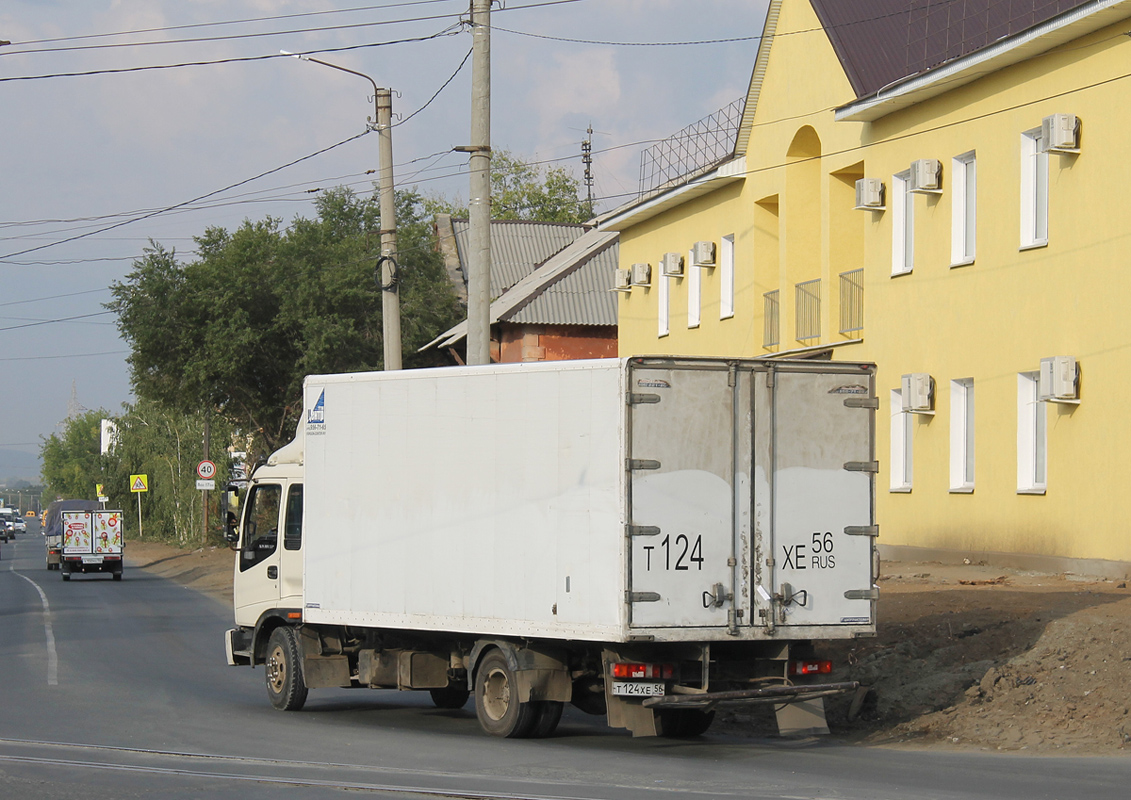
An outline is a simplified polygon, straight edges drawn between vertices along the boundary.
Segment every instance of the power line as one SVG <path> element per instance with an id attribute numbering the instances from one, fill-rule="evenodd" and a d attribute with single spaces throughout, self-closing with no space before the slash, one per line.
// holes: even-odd
<path id="1" fill-rule="evenodd" d="M 2 327 L 0 331 L 5 331 L 58 323 L 80 320 L 113 313 L 110 310 L 88 314 L 48 320 L 44 320 L 12 326 Z"/>
<path id="2" fill-rule="evenodd" d="M 693 46 L 743 42 L 763 39 L 763 35 L 757 35 L 690 41 L 658 42 L 627 42 L 592 40 L 547 35 L 504 28 L 493 24 L 492 31 L 498 31 L 532 38 L 570 43 L 606 46 L 641 47 L 664 47 Z"/>
<path id="3" fill-rule="evenodd" d="M 45 360 L 52 360 L 72 358 L 85 358 L 115 355 L 124 355 L 132 352 L 127 350 L 119 350 L 117 351 L 108 351 L 89 353 L 65 354 L 22 357 L 8 357 L 0 358 L 0 362 L 34 361 Z M 13 445 L 0 445 L 1 446 L 15 446 Z"/>
<path id="4" fill-rule="evenodd" d="M 0 307 L 33 303 L 84 295 L 110 291 L 107 286 L 102 288 L 44 297 L 0 303 Z"/>

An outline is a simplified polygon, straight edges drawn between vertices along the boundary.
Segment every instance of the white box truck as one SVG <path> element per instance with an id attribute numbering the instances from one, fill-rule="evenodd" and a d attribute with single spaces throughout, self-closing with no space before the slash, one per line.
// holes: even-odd
<path id="1" fill-rule="evenodd" d="M 224 637 L 229 665 L 265 665 L 269 699 L 278 709 L 300 709 L 311 687 L 427 689 L 440 707 L 460 707 L 473 695 L 479 723 L 488 734 L 543 737 L 554 730 L 567 701 L 637 735 L 691 736 L 707 730 L 719 702 L 774 703 L 783 729 L 826 732 L 822 697 L 858 687 L 821 682 L 831 665 L 814 657 L 812 641 L 874 636 L 877 562 L 874 511 L 874 365 L 846 362 L 642 357 L 635 358 L 308 376 L 297 437 L 252 473 L 229 537 L 238 550 L 234 579 L 235 626 Z"/>

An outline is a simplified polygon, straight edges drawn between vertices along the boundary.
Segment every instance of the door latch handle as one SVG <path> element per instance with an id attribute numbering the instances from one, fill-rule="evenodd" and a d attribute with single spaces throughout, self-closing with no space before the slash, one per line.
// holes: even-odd
<path id="1" fill-rule="evenodd" d="M 274 580 L 278 578 L 278 567 L 273 565 L 267 568 L 267 578 Z"/>

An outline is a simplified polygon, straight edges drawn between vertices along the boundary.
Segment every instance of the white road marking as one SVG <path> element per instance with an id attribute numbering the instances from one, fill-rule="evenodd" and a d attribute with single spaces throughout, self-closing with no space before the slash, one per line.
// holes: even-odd
<path id="1" fill-rule="evenodd" d="M 33 580 L 14 570 L 14 564 L 10 564 L 9 569 L 33 586 L 39 595 L 43 606 L 44 624 L 47 652 L 47 684 L 51 686 L 58 685 L 58 660 L 52 623 L 50 606 L 46 595 L 40 586 Z"/>

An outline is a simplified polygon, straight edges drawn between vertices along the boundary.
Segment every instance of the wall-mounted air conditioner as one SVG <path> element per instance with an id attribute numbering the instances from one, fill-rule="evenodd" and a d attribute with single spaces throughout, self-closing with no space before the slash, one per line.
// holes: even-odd
<path id="1" fill-rule="evenodd" d="M 661 260 L 662 274 L 666 277 L 683 277 L 684 260 L 683 256 L 679 253 L 674 252 L 664 253 Z"/>
<path id="2" fill-rule="evenodd" d="M 913 192 L 924 193 L 941 193 L 941 161 L 934 159 L 920 159 L 912 162 L 910 169 L 909 190 Z"/>
<path id="3" fill-rule="evenodd" d="M 1041 128 L 1041 149 L 1046 152 L 1079 153 L 1079 118 L 1071 114 L 1054 114 L 1043 118 Z"/>
<path id="4" fill-rule="evenodd" d="M 633 286 L 649 286 L 651 283 L 651 265 L 647 263 L 634 263 L 631 268 L 631 282 Z"/>
<path id="5" fill-rule="evenodd" d="M 884 210 L 885 190 L 883 182 L 876 178 L 864 178 L 856 181 L 855 185 L 856 193 L 855 209 L 860 210 Z"/>
<path id="6" fill-rule="evenodd" d="M 1079 403 L 1079 371 L 1076 359 L 1071 356 L 1055 356 L 1041 359 L 1038 386 L 1038 396 L 1041 401 L 1073 403 Z"/>
<path id="7" fill-rule="evenodd" d="M 902 405 L 902 410 L 906 412 L 924 414 L 934 414 L 935 381 L 932 376 L 926 373 L 912 373 L 902 375 L 901 385 Z"/>
<path id="8" fill-rule="evenodd" d="M 614 291 L 623 292 L 631 292 L 631 287 L 632 270 L 627 269 L 622 269 L 618 268 L 615 271 Z"/>
<path id="9" fill-rule="evenodd" d="M 699 241 L 694 243 L 692 250 L 692 258 L 694 266 L 705 267 L 713 267 L 716 263 L 716 244 L 712 241 Z"/>

